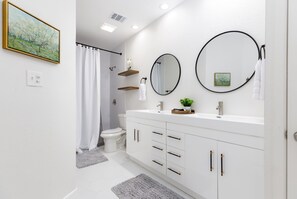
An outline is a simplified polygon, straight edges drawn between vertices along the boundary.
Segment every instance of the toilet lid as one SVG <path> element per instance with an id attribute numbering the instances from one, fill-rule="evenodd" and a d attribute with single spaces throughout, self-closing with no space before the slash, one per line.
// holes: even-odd
<path id="1" fill-rule="evenodd" d="M 103 131 L 102 130 L 102 134 L 111 134 L 118 133 L 122 131 L 122 128 L 114 128 L 116 129 L 111 129 Z"/>

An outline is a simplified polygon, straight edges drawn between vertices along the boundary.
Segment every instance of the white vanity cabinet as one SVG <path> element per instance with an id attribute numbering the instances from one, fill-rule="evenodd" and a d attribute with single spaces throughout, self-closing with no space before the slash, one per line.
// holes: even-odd
<path id="1" fill-rule="evenodd" d="M 165 123 L 156 121 L 145 120 L 134 118 L 127 118 L 127 152 L 130 156 L 144 164 L 147 165 L 164 174 L 166 174 L 166 142 L 165 144 L 166 134 Z"/>
<path id="2" fill-rule="evenodd" d="M 185 186 L 192 190 L 203 197 L 209 199 L 217 199 L 217 176 L 218 172 L 217 155 L 217 141 L 196 136 L 186 135 L 185 138 Z"/>
<path id="3" fill-rule="evenodd" d="M 149 160 L 148 161 L 150 154 L 149 148 L 151 143 L 150 142 L 151 136 L 149 132 L 149 127 L 145 125 L 139 123 L 127 121 L 127 147 L 127 153 L 131 156 L 140 161 L 147 164 Z"/>
<path id="4" fill-rule="evenodd" d="M 203 197 L 209 199 L 234 199 L 238 198 L 243 199 L 264 199 L 264 152 L 261 150 L 251 148 L 222 142 L 190 135 L 185 135 L 185 141 L 186 145 L 185 152 L 185 186 L 192 190 Z"/>
<path id="5" fill-rule="evenodd" d="M 167 114 L 151 114 L 146 112 L 136 111 L 127 112 L 127 153 L 134 159 L 145 165 L 154 172 L 163 174 L 162 177 L 196 198 L 202 199 L 264 199 L 264 125 L 257 120 L 242 120 L 234 122 L 229 120 L 209 119 L 185 116 L 178 116 Z"/>
<path id="6" fill-rule="evenodd" d="M 246 199 L 264 199 L 264 151 L 256 149 L 240 146 L 233 144 L 218 142 L 218 152 L 217 156 L 218 160 L 218 188 L 218 195 L 220 199 L 231 199 L 235 198 Z"/>

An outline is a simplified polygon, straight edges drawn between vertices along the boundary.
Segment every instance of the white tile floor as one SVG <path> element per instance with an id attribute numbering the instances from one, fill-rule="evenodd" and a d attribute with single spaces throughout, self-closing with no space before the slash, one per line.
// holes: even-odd
<path id="1" fill-rule="evenodd" d="M 116 199 L 118 198 L 111 190 L 112 187 L 120 183 L 136 176 L 142 173 L 144 173 L 149 176 L 161 183 L 182 196 L 186 199 L 193 199 L 189 196 L 183 192 L 174 187 L 143 168 L 129 159 L 124 151 L 119 151 L 119 152 L 108 154 L 103 153 L 109 160 L 109 161 L 92 166 L 85 168 L 81 169 L 77 169 L 77 186 L 78 190 L 68 199 Z"/>

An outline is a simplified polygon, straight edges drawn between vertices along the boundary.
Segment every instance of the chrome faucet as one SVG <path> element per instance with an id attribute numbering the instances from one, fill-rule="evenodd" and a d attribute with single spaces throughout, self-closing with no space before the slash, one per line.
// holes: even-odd
<path id="1" fill-rule="evenodd" d="M 223 115 L 223 101 L 219 101 L 218 104 L 217 108 L 215 109 L 218 110 L 218 115 L 221 116 Z"/>
<path id="2" fill-rule="evenodd" d="M 158 105 L 155 107 L 159 107 L 159 112 L 163 111 L 163 101 L 160 101 Z"/>

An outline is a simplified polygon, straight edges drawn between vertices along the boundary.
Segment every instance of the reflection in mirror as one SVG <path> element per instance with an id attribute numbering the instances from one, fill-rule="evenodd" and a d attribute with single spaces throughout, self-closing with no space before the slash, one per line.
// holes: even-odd
<path id="1" fill-rule="evenodd" d="M 176 57 L 170 54 L 164 54 L 159 57 L 154 63 L 151 70 L 151 77 L 150 75 L 151 84 L 155 92 L 160 95 L 167 95 L 173 92 L 177 86 L 179 82 L 181 73 L 180 63 Z"/>
<path id="2" fill-rule="evenodd" d="M 259 57 L 259 48 L 255 40 L 249 35 L 243 32 L 237 31 L 229 31 L 220 34 L 208 41 L 199 53 L 196 63 L 196 75 L 201 85 L 209 91 L 219 93 L 227 93 L 238 89 L 245 85 L 253 76 L 254 74 L 255 65 Z"/>

